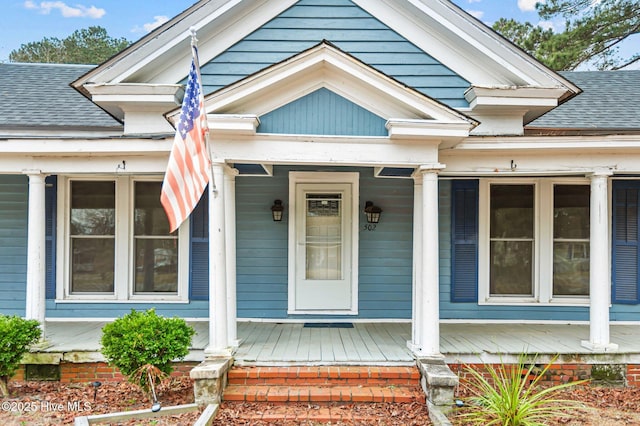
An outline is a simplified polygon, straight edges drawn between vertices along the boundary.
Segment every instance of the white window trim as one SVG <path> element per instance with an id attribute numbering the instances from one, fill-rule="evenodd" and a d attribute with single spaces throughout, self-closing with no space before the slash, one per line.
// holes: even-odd
<path id="1" fill-rule="evenodd" d="M 134 237 L 132 227 L 133 218 L 134 182 L 143 181 L 161 181 L 162 177 L 139 176 L 135 175 L 119 176 L 74 175 L 74 176 L 58 176 L 58 188 L 56 256 L 56 302 L 99 303 L 187 303 L 189 299 L 189 219 L 185 221 L 178 230 L 178 294 L 134 294 Z M 115 252 L 114 293 L 70 294 L 70 258 L 69 254 L 70 244 L 69 230 L 70 200 L 70 183 L 75 180 L 80 181 L 114 181 L 116 186 Z"/>
<path id="2" fill-rule="evenodd" d="M 481 179 L 479 183 L 479 195 L 478 284 L 478 305 L 523 305 L 538 306 L 542 305 L 567 306 L 589 306 L 589 297 L 552 296 L 553 270 L 553 185 L 590 185 L 590 180 L 578 178 L 515 178 L 513 179 Z M 502 184 L 506 185 L 529 184 L 534 185 L 534 236 L 533 297 L 511 296 L 491 296 L 489 284 L 490 276 L 490 255 L 489 251 L 490 243 L 489 233 L 490 219 L 490 184 Z"/>

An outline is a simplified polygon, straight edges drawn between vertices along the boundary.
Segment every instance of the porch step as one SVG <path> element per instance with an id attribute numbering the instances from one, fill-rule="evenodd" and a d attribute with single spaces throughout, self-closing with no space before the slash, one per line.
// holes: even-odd
<path id="1" fill-rule="evenodd" d="M 420 373 L 416 367 L 330 366 L 318 366 L 316 367 L 234 367 L 228 373 L 228 385 L 223 394 L 223 399 L 227 401 L 270 402 L 325 402 L 381 402 L 396 403 L 425 402 L 425 396 L 420 387 Z"/>

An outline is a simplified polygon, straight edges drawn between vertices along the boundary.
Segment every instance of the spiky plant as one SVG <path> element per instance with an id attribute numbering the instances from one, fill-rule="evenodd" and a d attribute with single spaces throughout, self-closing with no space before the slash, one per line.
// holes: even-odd
<path id="1" fill-rule="evenodd" d="M 471 378 L 463 384 L 471 394 L 465 403 L 466 408 L 455 417 L 465 424 L 513 426 L 533 426 L 546 425 L 554 418 L 565 416 L 573 411 L 587 409 L 577 401 L 558 398 L 560 392 L 570 387 L 585 383 L 587 380 L 574 381 L 548 387 L 542 387 L 540 381 L 557 358 L 556 356 L 537 374 L 533 374 L 535 366 L 535 356 L 532 363 L 525 362 L 528 357 L 524 354 L 520 356 L 517 365 L 507 365 L 501 361 L 498 367 L 486 365 L 487 378 L 480 372 L 470 367 L 465 368 Z"/>

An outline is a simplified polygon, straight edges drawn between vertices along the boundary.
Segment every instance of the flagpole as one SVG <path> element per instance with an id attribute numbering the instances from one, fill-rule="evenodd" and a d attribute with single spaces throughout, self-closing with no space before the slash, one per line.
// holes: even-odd
<path id="1" fill-rule="evenodd" d="M 212 156 L 208 125 L 204 136 L 205 146 L 209 163 L 209 207 L 208 211 L 209 243 L 209 342 L 205 350 L 205 356 L 229 356 L 227 297 L 226 268 L 226 245 L 224 195 L 224 174 L 222 167 L 217 163 L 214 167 Z M 203 102 L 204 96 L 197 49 L 197 41 L 195 28 L 191 26 L 191 45 L 198 82 L 201 89 L 199 102 Z M 220 192 L 216 187 L 215 179 L 216 170 L 221 180 Z M 205 120 L 207 119 L 205 109 L 201 109 Z"/>
<path id="2" fill-rule="evenodd" d="M 191 39 L 192 56 L 196 66 L 195 66 L 198 82 L 201 89 L 200 101 L 204 99 L 204 95 L 202 92 L 203 88 L 199 62 L 199 57 L 197 53 L 197 44 L 198 40 L 196 35 L 196 31 L 195 27 L 190 27 Z M 209 130 L 207 125 L 207 129 L 204 135 L 205 144 L 207 155 L 209 162 L 209 185 L 211 185 L 211 191 L 215 196 L 218 193 L 214 178 L 212 157 L 209 136 Z M 205 111 L 205 120 L 207 120 L 206 115 Z"/>

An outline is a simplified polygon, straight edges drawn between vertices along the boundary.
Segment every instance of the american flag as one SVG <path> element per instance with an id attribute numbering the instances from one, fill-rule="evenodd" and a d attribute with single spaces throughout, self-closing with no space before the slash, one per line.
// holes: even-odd
<path id="1" fill-rule="evenodd" d="M 193 59 L 183 100 L 180 117 L 176 129 L 176 133 L 161 192 L 161 201 L 168 218 L 171 232 L 175 231 L 191 213 L 197 204 L 203 193 L 209 180 L 209 172 L 210 162 L 206 144 L 206 136 L 208 132 L 207 118 L 204 109 L 204 98 L 200 79 L 197 49 L 193 46 Z"/>

